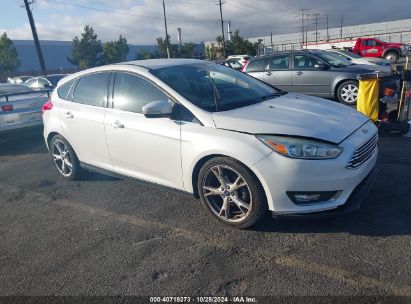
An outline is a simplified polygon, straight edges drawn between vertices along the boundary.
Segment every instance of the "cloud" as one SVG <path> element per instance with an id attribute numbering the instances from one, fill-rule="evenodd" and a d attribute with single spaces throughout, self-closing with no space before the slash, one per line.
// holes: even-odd
<path id="1" fill-rule="evenodd" d="M 162 0 L 120 0 L 116 1 L 102 0 L 40 0 L 34 11 L 39 38 L 45 40 L 72 40 L 74 36 L 79 36 L 86 24 L 93 26 L 100 40 L 105 41 L 116 39 L 121 33 L 128 39 L 129 43 L 138 44 L 155 44 L 155 37 L 164 36 Z M 231 22 L 232 30 L 239 29 L 241 34 L 247 37 L 267 36 L 272 32 L 276 34 L 298 32 L 300 24 L 299 13 L 299 8 L 309 8 L 311 13 L 320 13 L 322 17 L 319 28 L 325 28 L 325 15 L 328 14 L 330 27 L 339 26 L 340 15 L 344 15 L 345 25 L 357 24 L 409 18 L 407 11 L 402 8 L 408 5 L 408 0 L 398 0 L 394 2 L 379 0 L 359 1 L 347 0 L 343 1 L 317 0 L 226 0 L 223 6 L 224 19 Z M 169 34 L 175 43 L 177 27 L 182 27 L 183 42 L 191 41 L 196 42 L 214 40 L 216 36 L 221 34 L 221 27 L 219 23 L 219 8 L 216 0 L 166 0 Z M 7 32 L 12 39 L 32 39 L 30 28 L 26 21 L 16 28 L 5 28 L 0 30 Z M 47 11 L 47 18 L 36 18 L 36 14 L 42 15 Z"/>

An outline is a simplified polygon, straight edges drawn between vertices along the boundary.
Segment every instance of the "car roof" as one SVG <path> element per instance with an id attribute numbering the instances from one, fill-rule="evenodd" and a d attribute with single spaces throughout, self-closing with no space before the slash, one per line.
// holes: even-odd
<path id="1" fill-rule="evenodd" d="M 117 64 L 120 65 L 132 65 L 142 67 L 151 70 L 161 69 L 162 68 L 182 65 L 193 64 L 210 64 L 210 62 L 202 60 L 192 59 L 150 59 L 146 60 L 138 60 L 119 63 Z"/>

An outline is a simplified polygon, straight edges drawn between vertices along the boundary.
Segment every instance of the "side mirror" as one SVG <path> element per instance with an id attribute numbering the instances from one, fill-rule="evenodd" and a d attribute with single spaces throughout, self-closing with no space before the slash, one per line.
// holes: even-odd
<path id="1" fill-rule="evenodd" d="M 144 115 L 148 118 L 150 118 L 170 117 L 170 116 L 172 112 L 172 104 L 167 100 L 161 100 L 157 101 L 154 101 L 147 104 L 142 107 L 142 111 Z"/>
<path id="2" fill-rule="evenodd" d="M 324 70 L 328 69 L 328 66 L 326 64 L 322 63 L 315 64 L 315 69 L 320 70 Z"/>

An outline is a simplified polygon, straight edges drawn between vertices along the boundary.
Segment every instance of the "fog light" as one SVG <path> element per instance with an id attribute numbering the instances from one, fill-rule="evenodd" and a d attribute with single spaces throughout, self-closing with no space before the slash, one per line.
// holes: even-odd
<path id="1" fill-rule="evenodd" d="M 322 203 L 328 201 L 337 199 L 341 191 L 330 191 L 308 192 L 293 192 L 287 191 L 289 192 L 286 192 L 288 196 L 291 200 L 294 203 L 298 205 L 307 205 L 311 204 Z"/>

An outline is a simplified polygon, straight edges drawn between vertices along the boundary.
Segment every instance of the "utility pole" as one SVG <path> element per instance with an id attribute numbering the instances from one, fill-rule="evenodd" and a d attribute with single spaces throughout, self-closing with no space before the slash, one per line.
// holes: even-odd
<path id="1" fill-rule="evenodd" d="M 223 48 L 223 52 L 224 60 L 226 57 L 225 40 L 224 29 L 224 22 L 222 12 L 222 0 L 219 0 L 220 15 L 221 29 L 222 33 L 222 37 L 223 41 L 222 42 Z"/>
<path id="2" fill-rule="evenodd" d="M 273 44 L 273 34 L 271 31 L 270 39 L 271 53 L 274 53 Z"/>
<path id="3" fill-rule="evenodd" d="M 302 48 L 304 48 L 304 46 L 306 43 L 306 36 L 307 36 L 306 32 L 308 25 L 308 23 L 306 26 L 306 17 L 308 20 L 308 9 L 300 9 L 301 15 L 301 24 L 302 42 Z"/>
<path id="4" fill-rule="evenodd" d="M 314 15 L 315 19 L 314 23 L 315 27 L 315 41 L 317 44 L 318 40 L 318 36 L 319 36 L 318 30 L 318 26 L 320 13 L 315 13 Z"/>
<path id="5" fill-rule="evenodd" d="M 165 4 L 164 0 L 163 1 L 163 8 L 164 20 L 165 28 L 166 40 L 166 44 L 167 56 L 169 60 L 170 58 L 169 41 L 169 39 L 167 27 L 166 12 L 165 8 Z"/>
<path id="6" fill-rule="evenodd" d="M 341 15 L 340 31 L 340 39 L 344 38 L 343 37 L 343 29 L 344 15 Z"/>
<path id="7" fill-rule="evenodd" d="M 36 29 L 34 20 L 30 6 L 35 1 L 33 0 L 29 2 L 28 0 L 24 0 L 24 4 L 26 9 L 30 25 L 31 28 L 34 41 L 37 52 L 40 65 L 42 72 L 43 75 L 46 75 L 46 69 L 44 59 L 40 45 Z"/>
<path id="8" fill-rule="evenodd" d="M 306 44 L 305 44 L 306 46 L 306 50 L 308 46 L 308 34 L 309 24 L 308 26 L 309 22 L 309 16 L 308 11 L 309 11 L 307 8 L 305 16 L 306 17 L 305 22 L 306 22 L 305 27 Z"/>
<path id="9" fill-rule="evenodd" d="M 326 16 L 326 40 L 328 43 L 329 39 L 329 28 L 328 17 L 328 13 Z"/>

